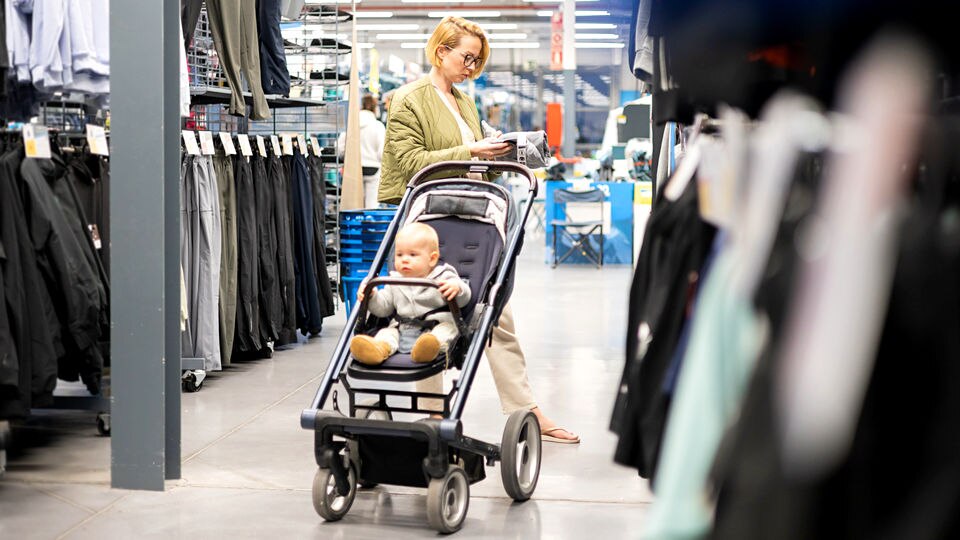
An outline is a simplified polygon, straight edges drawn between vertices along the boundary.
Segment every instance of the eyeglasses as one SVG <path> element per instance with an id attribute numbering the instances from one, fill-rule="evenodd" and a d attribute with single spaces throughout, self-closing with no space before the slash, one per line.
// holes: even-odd
<path id="1" fill-rule="evenodd" d="M 459 53 L 463 58 L 463 64 L 465 68 L 472 68 L 478 66 L 482 62 L 483 58 L 479 56 L 475 56 L 472 54 L 463 52 L 448 46 L 444 45 L 444 47 L 452 51 Z"/>

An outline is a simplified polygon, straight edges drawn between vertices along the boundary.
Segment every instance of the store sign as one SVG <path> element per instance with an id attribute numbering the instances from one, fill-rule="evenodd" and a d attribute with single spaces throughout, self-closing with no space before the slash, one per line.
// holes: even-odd
<path id="1" fill-rule="evenodd" d="M 557 71 L 563 70 L 563 19 L 562 12 L 558 10 L 553 12 L 551 19 L 551 40 L 550 63 L 550 70 Z"/>

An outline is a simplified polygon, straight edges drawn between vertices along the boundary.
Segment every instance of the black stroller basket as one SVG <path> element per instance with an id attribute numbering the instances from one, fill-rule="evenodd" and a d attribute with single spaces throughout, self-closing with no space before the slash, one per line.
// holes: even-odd
<path id="1" fill-rule="evenodd" d="M 484 466 L 501 461 L 501 474 L 506 492 L 518 502 L 530 498 L 536 486 L 540 461 L 540 428 L 535 416 L 525 409 L 510 415 L 500 446 L 464 436 L 461 417 L 483 353 L 510 293 L 515 262 L 522 246 L 524 226 L 537 193 L 537 182 L 531 170 L 513 162 L 442 162 L 422 169 L 411 181 L 367 275 L 376 277 L 388 261 L 396 233 L 406 222 L 419 221 L 433 225 L 440 238 L 441 259 L 457 268 L 462 278 L 471 284 L 471 301 L 461 309 L 452 301 L 449 305 L 461 335 L 446 354 L 429 364 L 414 364 L 408 356 L 398 352 L 380 366 L 366 366 L 350 358 L 349 343 L 355 334 L 375 331 L 378 321 L 366 313 L 370 289 L 381 284 L 437 287 L 433 280 L 386 277 L 371 278 L 364 284 L 364 299 L 352 310 L 312 404 L 301 412 L 301 427 L 315 431 L 315 456 L 319 468 L 314 480 L 313 500 L 316 511 L 329 522 L 341 519 L 351 507 L 358 485 L 392 484 L 428 488 L 428 519 L 432 527 L 442 532 L 455 532 L 463 524 L 469 499 L 469 485 L 485 478 Z M 462 371 L 449 393 L 425 393 L 367 384 L 361 388 L 355 381 L 415 381 L 437 375 L 452 366 Z M 444 179 L 443 174 L 492 173 L 513 172 L 529 180 L 529 192 L 519 213 L 514 210 L 510 193 L 492 182 L 457 177 Z M 415 421 L 393 421 L 393 413 L 441 413 L 420 405 L 425 398 L 442 402 L 442 418 L 425 418 Z M 347 400 L 346 415 L 340 412 L 335 384 L 343 386 Z M 322 410 L 332 392 L 334 410 Z"/>

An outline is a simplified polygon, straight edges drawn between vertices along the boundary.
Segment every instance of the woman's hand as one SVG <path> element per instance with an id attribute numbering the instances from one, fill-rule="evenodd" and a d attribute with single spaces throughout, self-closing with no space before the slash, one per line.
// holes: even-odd
<path id="1" fill-rule="evenodd" d="M 469 145 L 470 153 L 472 157 L 477 157 L 483 159 L 492 159 L 507 154 L 510 150 L 510 144 L 503 142 L 494 142 L 494 138 L 486 138 Z"/>

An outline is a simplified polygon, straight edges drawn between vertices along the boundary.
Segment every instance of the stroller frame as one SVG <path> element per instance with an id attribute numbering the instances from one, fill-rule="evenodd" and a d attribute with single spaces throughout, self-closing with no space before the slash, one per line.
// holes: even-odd
<path id="1" fill-rule="evenodd" d="M 501 444 L 489 443 L 464 435 L 461 417 L 486 344 L 492 339 L 492 330 L 506 301 L 507 282 L 522 244 L 524 227 L 539 189 L 533 172 L 522 164 L 503 162 L 449 161 L 425 167 L 412 178 L 367 275 L 377 276 L 389 256 L 388 251 L 409 213 L 411 203 L 435 182 L 426 180 L 440 173 L 472 173 L 513 172 L 526 177 L 531 185 L 515 226 L 508 228 L 494 280 L 476 304 L 469 322 L 463 321 L 456 303 L 449 303 L 463 340 L 469 331 L 471 337 L 460 368 L 461 372 L 449 393 L 441 394 L 378 388 L 356 388 L 347 379 L 350 362 L 349 341 L 366 318 L 366 300 L 359 302 L 350 314 L 311 406 L 301 411 L 301 428 L 314 431 L 314 451 L 318 470 L 314 480 L 313 499 L 315 509 L 326 521 L 338 521 L 349 511 L 359 484 L 365 488 L 379 483 L 428 488 L 428 521 L 432 527 L 447 534 L 461 528 L 469 502 L 469 485 L 485 478 L 484 465 L 491 466 L 500 461 L 505 490 L 515 501 L 525 501 L 533 494 L 539 474 L 541 441 L 539 424 L 532 412 L 523 409 L 509 416 Z M 391 413 L 438 413 L 419 407 L 420 399 L 443 400 L 443 419 L 427 418 L 416 421 L 394 421 Z M 366 282 L 364 299 L 368 299 L 370 289 L 380 284 L 439 286 L 433 280 L 377 277 Z M 333 392 L 334 411 L 321 410 L 337 383 L 342 384 L 348 399 L 348 417 L 338 412 L 337 393 Z M 391 380 L 420 380 L 444 371 L 451 361 L 448 355 L 446 364 L 437 362 L 415 370 L 411 377 Z M 410 407 L 388 406 L 387 397 L 410 398 Z M 457 178 L 457 184 L 481 184 L 489 189 L 489 182 Z M 372 402 L 357 403 L 357 395 L 374 395 Z"/>

